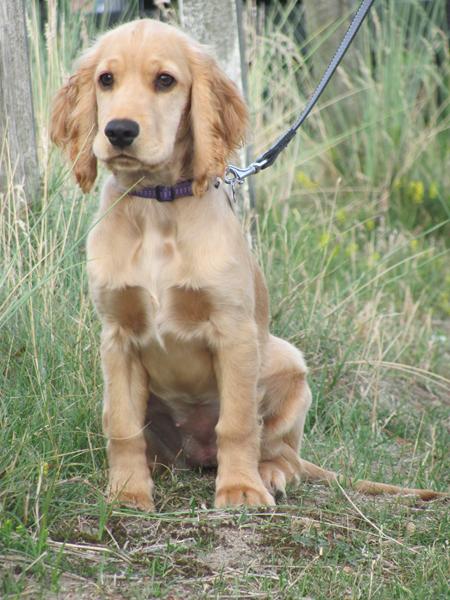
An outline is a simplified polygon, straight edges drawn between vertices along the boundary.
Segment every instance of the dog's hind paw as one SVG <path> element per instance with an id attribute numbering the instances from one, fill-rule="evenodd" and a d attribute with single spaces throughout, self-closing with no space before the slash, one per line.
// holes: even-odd
<path id="1" fill-rule="evenodd" d="M 269 492 L 277 496 L 286 496 L 286 488 L 287 480 L 284 471 L 275 463 L 271 461 L 265 461 L 259 464 L 259 471 L 264 484 Z"/>

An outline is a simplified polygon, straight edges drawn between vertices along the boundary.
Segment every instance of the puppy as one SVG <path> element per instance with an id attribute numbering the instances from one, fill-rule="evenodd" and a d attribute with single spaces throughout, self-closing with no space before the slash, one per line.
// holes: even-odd
<path id="1" fill-rule="evenodd" d="M 268 296 L 263 276 L 249 249 L 221 178 L 228 160 L 242 141 L 247 127 L 247 109 L 235 85 L 225 76 L 204 49 L 175 28 L 156 21 L 140 19 L 108 32 L 82 56 L 73 75 L 57 94 L 52 111 L 51 139 L 68 154 L 81 190 L 88 192 L 96 179 L 98 160 L 111 172 L 101 194 L 100 207 L 87 242 L 89 287 L 102 324 L 101 354 L 104 378 L 103 428 L 107 441 L 110 498 L 146 510 L 154 510 L 151 472 L 157 463 L 184 465 L 217 465 L 215 506 L 273 505 L 275 493 L 284 493 L 286 484 L 302 476 L 332 482 L 337 476 L 299 458 L 305 418 L 312 401 L 302 352 L 269 332 Z M 357 488 L 371 493 L 413 491 L 360 481 Z M 413 490 L 423 497 L 433 492 Z"/>

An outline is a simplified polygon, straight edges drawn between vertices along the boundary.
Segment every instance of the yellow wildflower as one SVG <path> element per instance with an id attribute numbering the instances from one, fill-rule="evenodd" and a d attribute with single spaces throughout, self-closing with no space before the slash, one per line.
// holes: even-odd
<path id="1" fill-rule="evenodd" d="M 368 219 L 365 223 L 365 227 L 369 232 L 373 230 L 375 227 L 375 221 L 372 219 Z"/>
<path id="2" fill-rule="evenodd" d="M 381 257 L 379 252 L 375 251 L 369 256 L 368 261 L 368 265 L 371 266 L 375 265 L 380 259 Z"/>
<path id="3" fill-rule="evenodd" d="M 319 239 L 319 247 L 322 248 L 326 247 L 327 246 L 329 242 L 331 237 L 329 232 L 323 232 L 320 238 Z"/>
<path id="4" fill-rule="evenodd" d="M 428 197 L 432 200 L 436 199 L 439 195 L 439 190 L 437 184 L 434 182 L 432 182 L 429 187 Z"/>
<path id="5" fill-rule="evenodd" d="M 424 185 L 422 181 L 415 180 L 417 181 L 411 181 L 408 186 L 408 191 L 412 201 L 415 204 L 420 204 L 423 202 L 424 194 Z"/>
<path id="6" fill-rule="evenodd" d="M 304 188 L 307 190 L 314 190 L 318 188 L 318 184 L 314 181 L 303 171 L 298 171 L 296 175 L 296 179 L 299 184 Z"/>
<path id="7" fill-rule="evenodd" d="M 419 245 L 419 241 L 416 239 L 412 239 L 410 242 L 410 247 L 412 251 L 416 251 L 418 249 Z"/>
<path id="8" fill-rule="evenodd" d="M 347 216 L 346 211 L 343 209 L 339 209 L 336 213 L 336 217 L 337 221 L 341 224 L 345 223 Z"/>

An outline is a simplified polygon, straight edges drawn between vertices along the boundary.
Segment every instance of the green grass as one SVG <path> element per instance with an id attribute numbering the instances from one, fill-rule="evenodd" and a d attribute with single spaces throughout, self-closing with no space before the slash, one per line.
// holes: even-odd
<path id="1" fill-rule="evenodd" d="M 412 498 L 368 498 L 351 491 L 306 484 L 288 493 L 287 500 L 270 510 L 213 511 L 214 475 L 210 472 L 166 472 L 156 480 L 157 513 L 148 516 L 105 503 L 106 463 L 101 425 L 102 380 L 99 359 L 99 325 L 87 294 L 84 243 L 97 202 L 97 189 L 85 198 L 75 187 L 58 153 L 49 147 L 47 126 L 50 98 L 93 28 L 87 21 L 57 17 L 52 2 L 46 42 L 40 34 L 36 13 L 29 13 L 37 117 L 43 188 L 33 207 L 18 206 L 12 184 L 2 199 L 0 211 L 1 268 L 0 273 L 0 597 L 155 598 L 328 598 L 438 599 L 447 597 L 449 521 L 446 501 L 424 503 Z M 370 32 L 363 30 L 357 71 L 340 70 L 341 99 L 334 96 L 332 86 L 302 132 L 274 166 L 254 179 L 258 200 L 255 250 L 267 276 L 271 294 L 273 331 L 298 345 L 306 353 L 314 399 L 307 423 L 303 457 L 347 475 L 444 490 L 449 487 L 448 429 L 450 305 L 448 263 L 449 174 L 448 169 L 448 62 L 436 67 L 435 56 L 449 51 L 442 29 L 444 1 L 436 1 L 430 18 L 413 2 L 398 3 L 399 8 L 387 11 L 381 2 Z M 269 16 L 264 34 L 258 38 L 249 19 L 250 90 L 256 153 L 265 148 L 298 112 L 316 79 L 310 70 L 328 30 L 316 34 L 302 50 L 290 42 L 293 2 L 282 19 Z"/>

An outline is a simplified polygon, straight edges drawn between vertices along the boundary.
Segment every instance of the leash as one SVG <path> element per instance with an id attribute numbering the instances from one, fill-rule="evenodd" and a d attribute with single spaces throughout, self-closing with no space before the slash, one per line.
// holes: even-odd
<path id="1" fill-rule="evenodd" d="M 231 185 L 234 193 L 234 188 L 236 184 L 242 184 L 247 177 L 267 168 L 273 164 L 281 152 L 285 149 L 308 116 L 320 97 L 343 58 L 375 0 L 362 0 L 360 5 L 354 16 L 346 33 L 320 81 L 310 98 L 307 104 L 295 122 L 266 152 L 259 156 L 256 160 L 246 167 L 242 168 L 232 165 L 228 165 L 225 171 L 224 182 Z"/>

